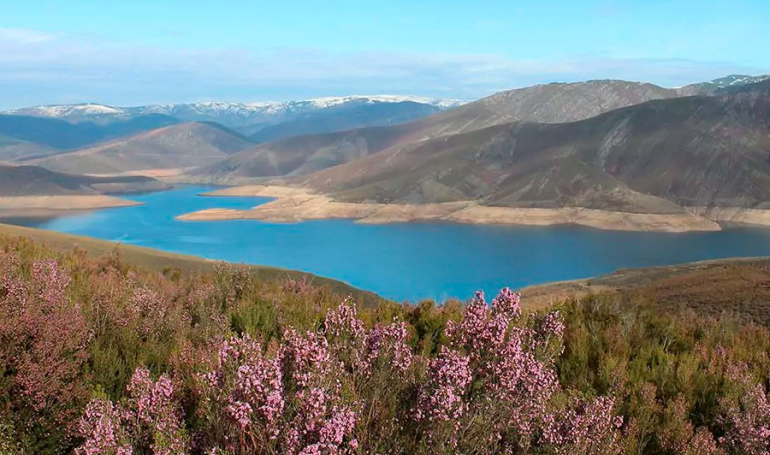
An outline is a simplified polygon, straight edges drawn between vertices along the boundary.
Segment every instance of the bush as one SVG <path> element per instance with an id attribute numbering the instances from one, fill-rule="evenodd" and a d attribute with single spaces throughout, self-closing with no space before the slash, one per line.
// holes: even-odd
<path id="1" fill-rule="evenodd" d="M 556 454 L 767 454 L 767 400 L 770 336 L 766 328 L 727 318 L 702 317 L 692 312 L 661 312 L 654 302 L 639 305 L 619 296 L 599 295 L 568 301 L 547 312 L 522 312 L 518 295 L 505 289 L 489 305 L 481 293 L 468 303 L 360 306 L 326 288 L 295 280 L 263 281 L 239 267 L 220 265 L 213 274 L 149 273 L 125 264 L 118 253 L 96 261 L 77 251 L 60 255 L 24 240 L 2 239 L 0 245 L 0 453 L 165 454 L 189 453 L 364 454 L 486 454 L 509 453 Z"/>

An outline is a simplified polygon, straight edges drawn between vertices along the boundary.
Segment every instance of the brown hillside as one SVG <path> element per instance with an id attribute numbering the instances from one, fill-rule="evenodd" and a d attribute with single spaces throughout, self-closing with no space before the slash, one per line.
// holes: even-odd
<path id="1" fill-rule="evenodd" d="M 67 153 L 32 161 L 31 164 L 39 165 L 53 170 L 89 174 L 116 174 L 149 170 L 189 168 L 211 164 L 253 145 L 246 140 L 222 127 L 204 123 L 186 123 L 161 128 Z"/>
<path id="2" fill-rule="evenodd" d="M 414 203 L 477 200 L 486 205 L 516 207 L 558 207 L 573 206 L 635 212 L 664 213 L 682 210 L 680 206 L 722 206 L 770 208 L 770 84 L 739 93 L 716 97 L 695 97 L 659 100 L 613 111 L 583 121 L 561 124 L 511 123 L 400 147 L 393 147 L 367 157 L 313 174 L 304 181 L 307 185 L 346 201 L 410 202 Z"/>
<path id="3" fill-rule="evenodd" d="M 142 176 L 97 177 L 69 174 L 51 171 L 37 166 L 8 166 L 0 165 L 0 197 L 35 196 L 93 195 L 111 193 L 125 193 L 147 191 L 155 191 L 169 188 L 166 184 L 150 178 Z"/>
<path id="4" fill-rule="evenodd" d="M 241 152 L 219 163 L 192 171 L 189 176 L 195 180 L 206 180 L 224 183 L 239 183 L 267 177 L 290 177 L 304 175 L 314 171 L 346 163 L 387 149 L 396 150 L 401 147 L 438 137 L 473 131 L 496 125 L 522 120 L 532 122 L 555 123 L 585 119 L 615 109 L 653 100 L 677 96 L 677 92 L 649 84 L 621 81 L 606 80 L 567 84 L 548 84 L 503 92 L 411 123 L 379 128 L 367 128 L 337 133 L 297 137 L 266 144 Z"/>

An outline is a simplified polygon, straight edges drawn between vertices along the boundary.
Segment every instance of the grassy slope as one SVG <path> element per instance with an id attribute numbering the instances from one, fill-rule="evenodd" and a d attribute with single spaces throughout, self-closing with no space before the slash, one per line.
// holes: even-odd
<path id="1" fill-rule="evenodd" d="M 121 245 L 107 241 L 85 237 L 11 225 L 0 224 L 0 236 L 25 237 L 45 245 L 57 251 L 65 252 L 77 247 L 86 251 L 93 257 L 99 257 L 111 254 L 117 249 L 124 260 L 133 265 L 160 272 L 170 268 L 176 268 L 185 273 L 200 273 L 211 272 L 217 262 L 198 257 L 165 252 L 148 248 L 129 245 Z M 332 290 L 341 294 L 350 294 L 359 302 L 366 305 L 375 305 L 383 299 L 371 292 L 357 289 L 342 282 L 302 272 L 272 267 L 258 266 L 249 266 L 249 269 L 261 279 L 270 281 L 288 279 L 307 279 L 318 285 L 327 286 Z"/>
<path id="2" fill-rule="evenodd" d="M 705 315 L 718 315 L 724 312 L 735 314 L 766 325 L 770 324 L 770 258 L 740 258 L 722 260 L 706 261 L 670 266 L 620 270 L 611 274 L 588 279 L 554 283 L 528 287 L 523 290 L 524 301 L 531 307 L 543 307 L 566 298 L 606 292 L 619 295 L 625 300 L 645 301 L 667 311 L 689 309 Z"/>

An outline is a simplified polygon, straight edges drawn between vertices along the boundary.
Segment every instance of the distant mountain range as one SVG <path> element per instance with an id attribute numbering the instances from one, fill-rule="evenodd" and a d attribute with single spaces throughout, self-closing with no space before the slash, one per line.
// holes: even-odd
<path id="1" fill-rule="evenodd" d="M 339 118 L 349 107 L 355 117 L 365 111 L 361 106 L 371 106 L 376 109 L 382 105 L 387 105 L 407 103 L 412 107 L 427 115 L 462 104 L 460 100 L 445 100 L 414 96 L 381 95 L 365 96 L 330 97 L 283 102 L 246 103 L 206 102 L 140 106 L 134 107 L 116 107 L 90 103 L 84 104 L 39 106 L 10 110 L 2 113 L 9 115 L 18 115 L 59 119 L 74 123 L 93 123 L 101 125 L 128 120 L 141 116 L 153 114 L 160 114 L 175 118 L 180 121 L 207 121 L 216 122 L 247 134 L 254 134 L 264 126 L 277 124 L 297 118 L 305 114 L 328 110 L 330 114 Z M 337 126 L 346 129 L 365 125 L 347 124 L 338 120 Z M 416 118 L 417 114 L 403 116 L 406 121 Z M 383 120 L 384 124 L 392 123 L 392 115 Z M 376 121 L 370 113 L 368 122 Z M 322 117 L 316 113 L 315 119 Z"/>

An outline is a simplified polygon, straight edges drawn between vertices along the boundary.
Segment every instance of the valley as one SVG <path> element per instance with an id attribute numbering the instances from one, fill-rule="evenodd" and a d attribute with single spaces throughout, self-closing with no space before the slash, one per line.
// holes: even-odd
<path id="1" fill-rule="evenodd" d="M 224 102 L 132 108 L 86 105 L 28 108 L 0 115 L 0 124 L 28 126 L 4 129 L 6 186 L 0 189 L 0 215 L 28 225 L 218 259 L 302 270 L 333 278 L 398 299 L 457 297 L 472 292 L 449 267 L 422 286 L 412 281 L 394 289 L 385 266 L 357 270 L 327 258 L 351 247 L 338 241 L 354 238 L 358 247 L 340 255 L 352 264 L 358 256 L 401 257 L 419 241 L 435 249 L 423 253 L 447 263 L 466 256 L 474 244 L 483 251 L 493 243 L 504 252 L 527 244 L 534 255 L 555 249 L 569 251 L 561 242 L 583 242 L 587 247 L 578 254 L 598 263 L 553 267 L 567 253 L 551 254 L 542 266 L 554 272 L 531 276 L 516 267 L 507 272 L 519 286 L 599 275 L 624 267 L 638 267 L 761 254 L 770 221 L 770 122 L 770 86 L 764 78 L 736 76 L 672 90 L 645 83 L 610 80 L 540 85 L 507 91 L 469 103 L 389 96 L 330 98 L 259 106 Z M 470 282 L 493 288 L 501 280 L 484 267 Z M 423 263 L 414 275 L 425 279 L 431 263 Z M 618 249 L 618 258 L 604 258 L 608 245 Z M 498 263 L 506 261 L 493 254 L 480 260 Z M 444 240 L 433 244 L 424 237 L 429 232 Z M 395 249 L 370 248 L 383 242 Z M 736 242 L 723 249 L 718 242 Z"/>

